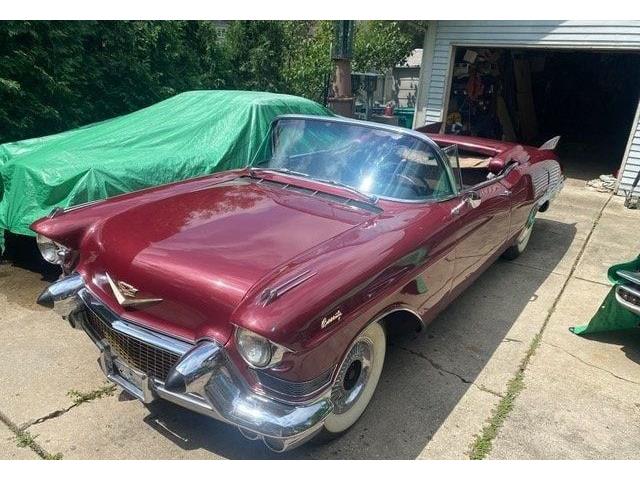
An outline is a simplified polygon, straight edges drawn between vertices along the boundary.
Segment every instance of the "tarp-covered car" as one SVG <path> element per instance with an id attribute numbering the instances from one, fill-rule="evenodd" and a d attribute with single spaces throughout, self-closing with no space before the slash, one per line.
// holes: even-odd
<path id="1" fill-rule="evenodd" d="M 250 162 L 267 132 L 271 121 L 278 115 L 287 114 L 328 115 L 329 111 L 315 102 L 295 96 L 249 91 L 193 91 L 183 93 L 133 113 L 54 135 L 0 145 L 0 252 L 3 246 L 4 230 L 26 235 L 34 235 L 28 227 L 35 220 L 48 214 L 56 207 L 67 207 L 124 193 L 245 166 Z"/>

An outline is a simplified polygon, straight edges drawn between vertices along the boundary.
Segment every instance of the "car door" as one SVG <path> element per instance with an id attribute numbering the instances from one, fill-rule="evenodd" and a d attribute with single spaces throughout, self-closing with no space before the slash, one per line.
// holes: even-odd
<path id="1" fill-rule="evenodd" d="M 461 289 L 470 283 L 493 261 L 504 245 L 509 235 L 511 203 L 511 190 L 501 182 L 502 175 L 470 187 L 466 187 L 462 184 L 457 159 L 457 148 L 449 148 L 443 150 L 449 161 L 458 184 L 458 193 L 457 202 L 449 213 L 457 228 L 454 267 L 452 282 L 452 290 Z"/>

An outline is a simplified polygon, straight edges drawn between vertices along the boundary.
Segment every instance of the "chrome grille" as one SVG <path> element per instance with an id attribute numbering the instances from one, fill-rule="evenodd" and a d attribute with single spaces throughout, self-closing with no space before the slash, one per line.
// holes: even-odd
<path id="1" fill-rule="evenodd" d="M 164 381 L 173 365 L 178 362 L 180 356 L 176 354 L 145 343 L 137 339 L 121 333 L 115 330 L 94 313 L 87 309 L 85 319 L 86 325 L 90 328 L 94 335 L 109 345 L 114 356 L 119 358 L 128 365 L 137 369 L 156 379 Z"/>
<path id="2" fill-rule="evenodd" d="M 261 370 L 256 371 L 259 381 L 263 388 L 284 396 L 292 398 L 303 398 L 321 390 L 323 387 L 328 386 L 334 369 L 330 369 L 319 376 L 311 380 L 302 382 L 294 382 L 276 377 Z"/>

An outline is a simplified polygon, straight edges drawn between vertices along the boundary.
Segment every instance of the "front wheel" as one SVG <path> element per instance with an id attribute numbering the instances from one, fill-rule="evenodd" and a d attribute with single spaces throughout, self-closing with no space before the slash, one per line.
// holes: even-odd
<path id="1" fill-rule="evenodd" d="M 384 329 L 378 322 L 371 324 L 361 332 L 350 348 L 340 367 L 332 388 L 331 397 L 334 407 L 332 413 L 325 419 L 324 430 L 320 435 L 320 439 L 329 440 L 340 435 L 353 426 L 363 413 L 370 402 L 378 383 L 383 367 L 386 349 L 386 337 Z"/>

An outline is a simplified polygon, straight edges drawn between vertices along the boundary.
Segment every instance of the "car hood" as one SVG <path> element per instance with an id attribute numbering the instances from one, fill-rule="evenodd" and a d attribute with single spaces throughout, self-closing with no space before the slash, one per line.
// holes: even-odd
<path id="1" fill-rule="evenodd" d="M 281 275 L 286 275 L 295 265 L 294 259 L 304 252 L 352 229 L 372 216 L 372 212 L 304 193 L 302 189 L 283 188 L 286 184 L 271 181 L 261 182 L 249 177 L 238 178 L 147 201 L 143 200 L 113 214 L 93 225 L 85 236 L 81 272 L 91 280 L 91 288 L 96 295 L 125 318 L 193 341 L 203 337 L 211 337 L 226 343 L 232 331 L 231 316 L 250 289 L 266 288 Z M 127 310 L 117 303 L 112 283 L 123 282 L 137 290 L 136 298 L 159 298 L 163 300 Z"/>

